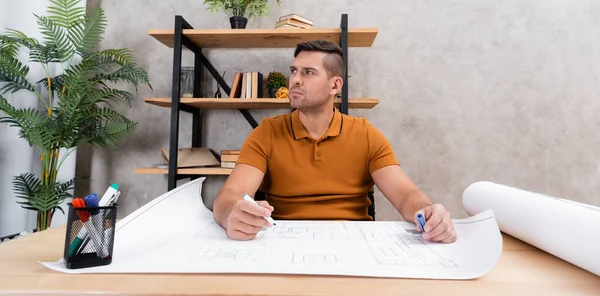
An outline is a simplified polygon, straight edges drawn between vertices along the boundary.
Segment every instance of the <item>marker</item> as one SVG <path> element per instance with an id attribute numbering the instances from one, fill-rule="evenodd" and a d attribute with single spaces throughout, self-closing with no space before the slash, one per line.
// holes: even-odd
<path id="1" fill-rule="evenodd" d="M 121 193 L 120 191 L 117 191 L 112 197 L 109 202 L 108 204 L 109 206 L 113 206 L 116 202 L 118 199 Z"/>
<path id="2" fill-rule="evenodd" d="M 90 194 L 84 198 L 85 203 L 87 208 L 92 208 L 94 209 L 90 210 L 91 218 L 92 223 L 98 233 L 100 233 L 103 231 L 102 222 L 102 218 L 100 214 L 99 216 L 100 210 L 98 209 L 99 205 L 99 201 L 97 196 L 95 193 L 91 193 L 93 194 Z"/>
<path id="3" fill-rule="evenodd" d="M 418 214 L 417 217 L 417 219 L 422 231 L 425 232 L 424 225 L 425 227 L 426 221 L 423 215 L 422 214 Z"/>
<path id="4" fill-rule="evenodd" d="M 82 222 L 84 227 L 87 228 L 87 231 L 91 238 L 91 241 L 95 248 L 96 252 L 99 257 L 104 258 L 107 256 L 104 251 L 100 239 L 97 234 L 95 236 L 93 222 L 89 220 L 91 216 L 90 212 L 86 210 L 77 210 L 77 214 Z M 80 198 L 76 198 L 72 200 L 72 205 L 76 208 L 87 208 L 84 200 Z"/>
<path id="5" fill-rule="evenodd" d="M 114 195 L 117 194 L 119 187 L 119 185 L 113 183 L 107 190 L 104 194 L 100 200 L 99 205 L 99 206 L 103 207 L 105 206 L 109 206 L 109 205 L 114 198 Z"/>
<path id="6" fill-rule="evenodd" d="M 85 228 L 81 228 L 77 235 L 73 240 L 70 245 L 69 248 L 68 256 L 71 257 L 76 254 L 77 250 L 84 247 L 82 245 L 87 236 L 87 228 L 83 227 Z"/>
<path id="7" fill-rule="evenodd" d="M 243 196 L 244 200 L 251 201 L 257 204 L 256 201 L 246 194 Z M 275 225 L 276 225 L 274 220 L 270 217 L 264 217 L 270 224 Z"/>

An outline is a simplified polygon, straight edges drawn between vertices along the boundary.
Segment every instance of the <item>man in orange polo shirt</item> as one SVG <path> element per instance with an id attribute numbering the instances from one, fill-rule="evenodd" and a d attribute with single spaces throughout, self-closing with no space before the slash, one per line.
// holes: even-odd
<path id="1" fill-rule="evenodd" d="M 250 134 L 243 145 L 236 166 L 216 197 L 213 209 L 215 219 L 226 231 L 230 238 L 238 240 L 252 240 L 263 227 L 270 226 L 265 217 L 294 220 L 372 220 L 367 211 L 370 204 L 368 195 L 375 184 L 406 221 L 414 221 L 422 232 L 416 221 L 417 214 L 422 213 L 426 219 L 424 238 L 431 241 L 450 243 L 456 241 L 456 233 L 448 212 L 442 205 L 433 203 L 403 172 L 391 146 L 381 132 L 364 119 L 341 114 L 334 106 L 334 97 L 342 89 L 344 68 L 343 51 L 336 45 L 328 41 L 316 40 L 298 45 L 295 51 L 289 81 L 291 106 L 297 109 L 291 113 L 265 119 Z M 254 195 L 259 188 L 266 196 L 266 201 L 254 202 L 242 199 L 244 194 Z"/>

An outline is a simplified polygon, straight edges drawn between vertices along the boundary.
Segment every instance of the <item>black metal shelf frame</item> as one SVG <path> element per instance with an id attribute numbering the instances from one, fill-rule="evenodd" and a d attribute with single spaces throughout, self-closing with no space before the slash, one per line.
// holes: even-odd
<path id="1" fill-rule="evenodd" d="M 200 47 L 195 44 L 183 34 L 183 29 L 194 29 L 181 15 L 175 15 L 174 38 L 173 67 L 170 130 L 168 174 L 168 191 L 176 188 L 177 180 L 185 178 L 196 178 L 201 175 L 181 175 L 177 173 L 177 160 L 179 133 L 180 111 L 191 113 L 193 117 L 192 122 L 192 134 L 191 147 L 200 147 L 202 144 L 202 121 L 200 109 L 186 105 L 180 104 L 181 73 L 182 51 L 184 46 L 194 53 L 194 83 L 193 96 L 197 98 L 202 97 L 202 88 L 203 74 L 202 67 L 205 67 L 226 94 L 230 93 L 231 89 L 208 59 L 204 56 Z M 344 83 L 342 87 L 342 93 L 341 104 L 339 109 L 341 113 L 348 114 L 348 14 L 342 14 L 340 23 L 341 33 L 340 46 L 343 50 L 345 66 L 344 77 Z M 246 109 L 238 109 L 250 125 L 254 128 L 258 127 L 258 123 Z"/>

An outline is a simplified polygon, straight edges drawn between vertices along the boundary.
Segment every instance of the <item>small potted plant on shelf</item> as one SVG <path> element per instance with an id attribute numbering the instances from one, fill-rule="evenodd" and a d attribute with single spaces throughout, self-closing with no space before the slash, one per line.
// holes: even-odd
<path id="1" fill-rule="evenodd" d="M 257 17 L 265 16 L 269 10 L 268 4 L 269 0 L 205 0 L 203 4 L 208 5 L 210 12 L 221 11 L 232 15 L 230 18 L 231 29 L 245 29 L 249 18 L 251 20 Z M 276 0 L 277 4 L 280 5 L 281 0 Z"/>
<path id="2" fill-rule="evenodd" d="M 78 8 L 73 0 L 53 0 L 47 10 L 48 16 L 35 16 L 43 39 L 35 39 L 18 30 L 10 29 L 0 36 L 0 122 L 19 128 L 19 135 L 40 152 L 41 170 L 38 175 L 27 171 L 14 177 L 13 185 L 15 194 L 23 208 L 37 212 L 36 231 L 42 231 L 49 228 L 56 210 L 65 211 L 59 206 L 65 199 L 74 197 L 69 191 L 74 188 L 74 178 L 64 182 L 56 179 L 64 159 L 81 145 L 87 144 L 102 148 L 113 148 L 135 129 L 137 123 L 113 110 L 114 104 L 123 101 L 130 103 L 134 97 L 132 93 L 115 87 L 120 83 L 133 85 L 136 89 L 141 84 L 151 87 L 148 74 L 138 66 L 132 52 L 125 48 L 97 50 L 97 46 L 105 31 L 107 20 L 103 10 L 98 6 L 87 14 L 85 7 Z M 27 92 L 45 108 L 16 108 L 5 97 L 17 92 Z M 29 65 L 19 59 L 19 51 L 28 51 L 28 62 L 37 64 L 44 72 L 42 79 L 31 80 Z"/>
<path id="3" fill-rule="evenodd" d="M 281 88 L 287 88 L 287 79 L 284 75 L 283 73 L 274 71 L 269 73 L 266 79 L 266 86 L 268 91 L 271 98 L 275 98 L 276 96 L 277 91 Z"/>

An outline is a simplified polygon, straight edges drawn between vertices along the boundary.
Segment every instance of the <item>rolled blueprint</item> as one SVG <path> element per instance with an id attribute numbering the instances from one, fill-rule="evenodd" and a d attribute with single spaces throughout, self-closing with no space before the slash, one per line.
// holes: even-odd
<path id="1" fill-rule="evenodd" d="M 600 276 L 600 208 L 585 204 L 489 182 L 475 182 L 467 187 L 463 194 L 463 205 L 468 214 L 472 215 L 490 209 L 495 216 L 499 227 L 501 231 L 588 271 Z"/>

